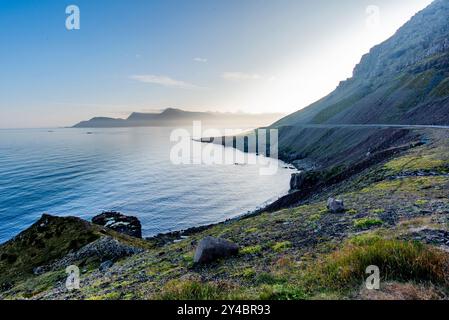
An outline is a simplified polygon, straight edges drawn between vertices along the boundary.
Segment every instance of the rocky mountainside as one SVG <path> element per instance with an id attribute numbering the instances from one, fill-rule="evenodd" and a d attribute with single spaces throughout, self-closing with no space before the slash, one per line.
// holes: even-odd
<path id="1" fill-rule="evenodd" d="M 389 39 L 371 49 L 354 69 L 352 77 L 340 83 L 336 90 L 325 97 L 309 106 L 274 123 L 271 127 L 279 130 L 279 158 L 295 164 L 299 169 L 303 169 L 304 163 L 312 163 L 314 168 L 339 173 L 363 166 L 369 157 L 371 164 L 392 154 L 386 150 L 401 149 L 405 144 L 414 145 L 418 141 L 426 141 L 426 136 L 406 128 L 343 127 L 350 124 L 363 125 L 367 124 L 400 125 L 414 124 L 429 125 L 445 125 L 449 123 L 449 0 L 437 0 L 418 13 Z"/>
<path id="2" fill-rule="evenodd" d="M 442 124 L 449 124 L 449 0 L 436 0 L 428 7 L 414 16 L 411 20 L 398 30 L 394 36 L 371 49 L 354 69 L 353 77 L 340 83 L 337 89 L 329 95 L 308 107 L 293 114 L 275 123 L 275 127 L 289 126 L 301 124 Z"/>

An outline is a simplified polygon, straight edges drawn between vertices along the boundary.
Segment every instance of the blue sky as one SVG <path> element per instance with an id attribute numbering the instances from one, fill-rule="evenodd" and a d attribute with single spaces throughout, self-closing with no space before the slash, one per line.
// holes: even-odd
<path id="1" fill-rule="evenodd" d="M 17 127 L 43 127 L 66 126 L 97 115 L 117 117 L 124 117 L 132 111 L 147 111 L 176 107 L 192 110 L 263 112 L 294 112 L 333 90 L 340 81 L 350 76 L 354 66 L 369 48 L 387 38 L 416 12 L 429 4 L 430 0 L 228 0 L 42 0 L 0 0 L 0 62 L 0 128 Z M 81 29 L 69 31 L 65 28 L 66 8 L 70 4 L 78 5 L 81 15 Z M 371 15 L 367 10 L 368 5 L 376 5 L 380 11 L 376 26 L 366 24 Z"/>

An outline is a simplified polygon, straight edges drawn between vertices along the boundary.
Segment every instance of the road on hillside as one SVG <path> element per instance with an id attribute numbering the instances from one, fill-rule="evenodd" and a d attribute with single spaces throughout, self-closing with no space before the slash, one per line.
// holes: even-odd
<path id="1" fill-rule="evenodd" d="M 393 124 L 300 124 L 298 125 L 284 126 L 287 127 L 314 128 L 389 128 L 410 129 L 449 129 L 449 125 L 405 125 L 397 124 L 399 125 Z"/>

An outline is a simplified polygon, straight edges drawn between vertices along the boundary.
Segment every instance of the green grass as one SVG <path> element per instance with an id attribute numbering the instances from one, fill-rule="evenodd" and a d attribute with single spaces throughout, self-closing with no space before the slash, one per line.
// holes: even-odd
<path id="1" fill-rule="evenodd" d="M 281 242 L 275 243 L 272 247 L 272 249 L 276 252 L 282 252 L 290 248 L 292 245 L 290 241 L 283 241 L 285 242 Z"/>
<path id="2" fill-rule="evenodd" d="M 288 284 L 277 284 L 272 286 L 266 285 L 261 287 L 258 298 L 261 300 L 303 300 L 307 298 L 307 293 L 300 287 L 294 285 Z"/>
<path id="3" fill-rule="evenodd" d="M 435 155 L 421 155 L 415 156 L 409 155 L 411 156 L 406 156 L 395 159 L 390 161 L 384 167 L 395 172 L 407 171 L 426 170 L 430 170 L 434 169 L 436 170 L 444 166 L 447 163 L 443 160 L 437 159 L 436 160 Z"/>
<path id="4" fill-rule="evenodd" d="M 428 200 L 420 199 L 421 200 L 417 200 L 415 203 L 415 205 L 420 206 L 422 206 L 428 204 L 429 202 Z"/>
<path id="5" fill-rule="evenodd" d="M 224 299 L 228 288 L 223 287 L 216 283 L 206 282 L 204 283 L 199 281 L 193 280 L 172 280 L 167 283 L 160 292 L 154 297 L 158 300 L 217 300 Z"/>
<path id="6" fill-rule="evenodd" d="M 374 265 L 380 267 L 380 276 L 383 281 L 414 281 L 419 282 L 426 281 L 448 285 L 449 283 L 449 276 L 447 267 L 449 262 L 448 255 L 442 251 L 433 248 L 419 243 L 394 240 L 386 240 L 372 237 L 359 241 L 350 241 L 340 250 L 328 256 L 321 262 L 311 266 L 309 269 L 310 274 L 309 281 L 313 280 L 322 287 L 327 288 L 332 288 L 338 290 L 357 286 L 363 283 L 366 278 L 365 270 L 369 266 Z"/>
<path id="7" fill-rule="evenodd" d="M 315 222 L 320 220 L 322 216 L 320 215 L 322 214 L 314 214 L 310 216 L 309 219 L 310 222 Z"/>
<path id="8" fill-rule="evenodd" d="M 261 252 L 262 251 L 262 247 L 259 245 L 254 245 L 256 246 L 252 246 L 246 247 L 240 250 L 240 253 L 243 255 L 253 254 L 257 254 Z"/>
<path id="9" fill-rule="evenodd" d="M 365 229 L 376 226 L 379 226 L 383 224 L 382 220 L 375 218 L 364 218 L 362 219 L 358 219 L 353 222 L 355 228 L 361 229 Z"/>

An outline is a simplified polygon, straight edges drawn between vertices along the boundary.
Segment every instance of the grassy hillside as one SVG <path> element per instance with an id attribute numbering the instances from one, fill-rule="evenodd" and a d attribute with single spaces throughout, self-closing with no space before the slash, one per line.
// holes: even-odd
<path id="1" fill-rule="evenodd" d="M 389 298 L 444 299 L 449 293 L 449 132 L 436 130 L 427 134 L 431 142 L 409 150 L 396 157 L 373 166 L 341 183 L 312 194 L 298 206 L 274 212 L 264 212 L 256 216 L 220 224 L 192 234 L 182 241 L 147 248 L 145 252 L 121 260 L 105 273 L 94 267 L 84 270 L 81 277 L 81 290 L 69 292 L 64 289 L 63 282 L 53 279 L 50 274 L 30 275 L 2 294 L 2 298 L 87 299 L 289 299 L 368 299 Z M 242 247 L 239 256 L 201 267 L 193 266 L 193 254 L 198 241 L 208 235 L 224 238 L 235 242 Z M 381 271 L 381 291 L 364 290 L 365 269 L 369 265 L 378 265 Z M 345 200 L 346 212 L 339 214 L 329 213 L 325 202 L 330 195 Z M 31 281 L 35 287 L 44 288 L 34 292 L 25 284 Z"/>

